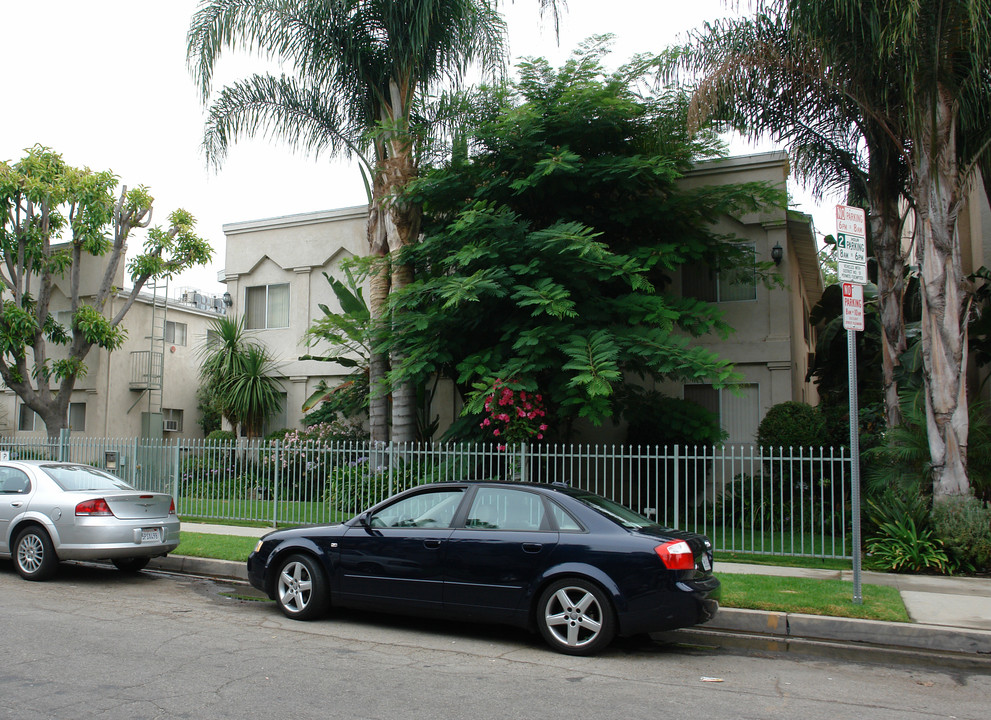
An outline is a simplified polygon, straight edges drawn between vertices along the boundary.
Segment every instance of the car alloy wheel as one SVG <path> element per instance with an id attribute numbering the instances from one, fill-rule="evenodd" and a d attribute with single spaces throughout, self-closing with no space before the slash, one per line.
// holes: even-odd
<path id="1" fill-rule="evenodd" d="M 541 634 L 552 648 L 560 652 L 573 655 L 591 655 L 601 650 L 611 642 L 615 634 L 615 620 L 611 604 L 603 591 L 592 582 L 579 578 L 569 578 L 552 584 L 542 593 L 538 606 L 538 624 Z"/>
<path id="2" fill-rule="evenodd" d="M 20 532 L 15 542 L 14 558 L 16 571 L 25 579 L 34 581 L 45 580 L 54 575 L 58 562 L 52 543 L 46 532 L 37 526 L 31 526 Z"/>
<path id="3" fill-rule="evenodd" d="M 326 608 L 328 596 L 323 573 L 316 560 L 309 556 L 297 554 L 288 557 L 280 566 L 276 580 L 276 601 L 283 613 L 290 618 L 300 620 L 309 620 L 320 616 Z"/>

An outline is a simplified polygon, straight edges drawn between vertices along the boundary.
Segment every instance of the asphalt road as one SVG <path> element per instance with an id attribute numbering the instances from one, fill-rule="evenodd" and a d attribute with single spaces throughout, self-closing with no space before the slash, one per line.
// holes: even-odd
<path id="1" fill-rule="evenodd" d="M 271 603 L 234 598 L 250 588 L 146 571 L 131 577 L 109 568 L 64 564 L 54 581 L 28 584 L 15 575 L 9 561 L 0 561 L 0 718 L 128 718 L 249 718 L 262 717 L 387 719 L 538 718 L 542 720 L 608 718 L 781 718 L 809 720 L 849 718 L 988 718 L 991 675 L 869 664 L 842 663 L 792 655 L 737 654 L 712 648 L 657 644 L 646 639 L 622 640 L 597 658 L 572 658 L 548 652 L 537 638 L 513 629 L 447 624 L 350 612 L 310 624 L 286 620 Z"/>

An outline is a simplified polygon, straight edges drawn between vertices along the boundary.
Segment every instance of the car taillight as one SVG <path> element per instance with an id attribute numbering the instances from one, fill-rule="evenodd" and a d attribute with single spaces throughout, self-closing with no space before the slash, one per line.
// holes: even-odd
<path id="1" fill-rule="evenodd" d="M 170 502 L 169 515 L 174 515 L 176 514 L 176 510 L 174 500 L 173 498 Z"/>
<path id="2" fill-rule="evenodd" d="M 112 516 L 113 514 L 105 500 L 101 498 L 80 502 L 75 509 L 75 515 L 80 516 Z"/>
<path id="3" fill-rule="evenodd" d="M 694 569 L 695 565 L 693 553 L 687 542 L 682 540 L 673 540 L 655 547 L 655 551 L 667 569 L 676 570 L 689 570 Z"/>

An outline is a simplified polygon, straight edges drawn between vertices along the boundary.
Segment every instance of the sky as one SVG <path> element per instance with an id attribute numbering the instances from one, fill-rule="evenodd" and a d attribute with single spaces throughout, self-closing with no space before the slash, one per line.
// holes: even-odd
<path id="1" fill-rule="evenodd" d="M 16 161 L 36 142 L 55 149 L 72 165 L 115 171 L 123 185 L 147 185 L 155 199 L 153 224 L 166 225 L 168 213 L 181 206 L 197 217 L 197 232 L 216 249 L 211 265 L 185 273 L 171 283 L 170 296 L 188 288 L 219 294 L 225 289 L 218 281 L 226 257 L 223 224 L 362 204 L 367 200 L 357 167 L 339 159 L 298 155 L 259 136 L 238 141 L 219 171 L 208 168 L 200 148 L 205 112 L 185 62 L 186 32 L 199 0 L 0 0 L 5 29 L 0 47 L 0 66 L 7 67 L 3 109 L 0 113 L 0 161 Z M 568 0 L 558 41 L 549 17 L 541 18 L 537 0 L 503 0 L 513 65 L 522 57 L 541 56 L 559 66 L 582 40 L 596 32 L 616 35 L 612 58 L 617 66 L 637 52 L 660 51 L 706 21 L 733 15 L 742 2 L 718 0 Z M 220 59 L 215 88 L 265 66 L 257 59 L 235 56 Z M 798 187 L 789 187 L 799 209 L 813 214 L 820 230 L 829 214 L 817 208 Z M 769 142 L 755 148 L 735 141 L 731 147 L 734 154 L 773 149 Z M 129 243 L 133 252 L 142 236 L 135 234 Z"/>

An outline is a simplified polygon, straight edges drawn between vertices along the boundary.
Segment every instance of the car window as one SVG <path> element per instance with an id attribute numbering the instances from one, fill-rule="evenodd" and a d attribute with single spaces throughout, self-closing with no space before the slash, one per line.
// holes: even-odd
<path id="1" fill-rule="evenodd" d="M 576 500 L 600 513 L 622 527 L 633 530 L 637 530 L 648 527 L 659 526 L 659 524 L 618 503 L 593 493 L 576 491 L 568 494 Z"/>
<path id="2" fill-rule="evenodd" d="M 466 528 L 485 529 L 535 531 L 551 529 L 545 519 L 545 509 L 541 497 L 535 493 L 513 488 L 491 488 L 483 487 L 478 489 L 466 520 Z"/>
<path id="3" fill-rule="evenodd" d="M 7 494 L 27 494 L 30 490 L 30 482 L 28 476 L 23 472 L 14 468 L 0 468 L 0 492 Z"/>
<path id="4" fill-rule="evenodd" d="M 369 519 L 370 526 L 380 528 L 395 528 L 399 527 L 416 528 L 449 528 L 463 496 L 463 489 L 456 488 L 448 490 L 419 493 L 402 499 L 375 513 Z"/>
<path id="5" fill-rule="evenodd" d="M 551 502 L 551 515 L 560 531 L 582 531 L 583 529 L 579 523 L 569 514 L 562 508 L 555 503 Z"/>
<path id="6" fill-rule="evenodd" d="M 40 466 L 42 470 L 58 484 L 64 491 L 105 490 L 134 490 L 131 486 L 119 478 L 88 466 L 74 465 L 49 464 Z"/>

